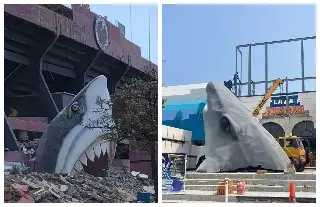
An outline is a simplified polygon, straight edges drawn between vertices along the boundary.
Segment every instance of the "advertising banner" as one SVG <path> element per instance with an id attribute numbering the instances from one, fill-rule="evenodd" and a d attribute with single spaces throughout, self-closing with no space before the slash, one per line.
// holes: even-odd
<path id="1" fill-rule="evenodd" d="M 287 96 L 275 96 L 271 97 L 270 107 L 283 107 L 287 106 Z M 289 96 L 288 97 L 288 106 L 300 106 L 300 102 L 298 98 L 298 95 L 291 95 Z"/>
<path id="2" fill-rule="evenodd" d="M 186 154 L 178 153 L 180 154 L 168 153 L 162 153 L 162 187 L 163 191 L 175 192 L 179 192 L 183 190 L 184 188 L 184 181 L 186 173 Z"/>
<path id="3" fill-rule="evenodd" d="M 289 96 L 275 96 L 271 97 L 270 107 L 266 107 L 266 111 L 262 114 L 262 118 L 266 118 L 272 116 L 294 115 L 309 115 L 309 110 L 305 110 L 304 106 L 301 104 L 298 95 L 291 95 Z M 287 106 L 287 102 L 288 100 L 288 104 Z"/>

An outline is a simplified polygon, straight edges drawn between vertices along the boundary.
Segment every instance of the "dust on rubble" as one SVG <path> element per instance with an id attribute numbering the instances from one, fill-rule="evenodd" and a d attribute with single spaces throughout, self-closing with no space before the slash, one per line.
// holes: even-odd
<path id="1" fill-rule="evenodd" d="M 152 186 L 154 182 L 150 179 L 146 179 L 118 172 L 110 172 L 108 177 L 97 177 L 81 172 L 74 175 L 42 173 L 16 173 L 11 172 L 9 173 L 5 173 L 4 194 L 4 201 L 7 203 L 13 203 L 17 202 L 24 203 L 28 202 L 45 203 L 67 203 L 71 202 L 92 203 L 111 203 L 136 202 L 137 192 L 143 192 L 143 186 Z"/>

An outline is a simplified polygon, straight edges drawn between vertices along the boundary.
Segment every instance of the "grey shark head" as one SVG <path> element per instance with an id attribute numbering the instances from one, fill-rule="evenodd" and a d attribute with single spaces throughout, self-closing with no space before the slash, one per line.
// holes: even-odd
<path id="1" fill-rule="evenodd" d="M 260 164 L 263 169 L 278 170 L 285 170 L 290 161 L 287 156 L 273 136 L 266 130 L 237 97 L 227 88 L 221 83 L 211 83 L 206 86 L 207 98 L 207 103 L 203 110 L 203 114 L 205 133 L 205 142 L 204 151 L 205 159 L 202 164 L 198 167 L 197 171 L 218 172 L 219 170 L 226 171 L 235 170 L 241 168 L 258 167 Z"/>
<path id="2" fill-rule="evenodd" d="M 42 136 L 36 153 L 35 170 L 39 172 L 62 173 L 70 173 L 74 171 L 82 171 L 83 165 L 87 165 L 87 159 L 94 161 L 95 157 L 100 157 L 107 153 L 110 163 L 114 156 L 115 146 L 114 142 L 108 142 L 100 137 L 110 132 L 107 128 L 103 127 L 107 124 L 111 127 L 115 125 L 112 119 L 112 110 L 110 104 L 110 98 L 107 86 L 107 78 L 104 76 L 98 76 L 85 86 L 73 99 L 51 122 Z"/>

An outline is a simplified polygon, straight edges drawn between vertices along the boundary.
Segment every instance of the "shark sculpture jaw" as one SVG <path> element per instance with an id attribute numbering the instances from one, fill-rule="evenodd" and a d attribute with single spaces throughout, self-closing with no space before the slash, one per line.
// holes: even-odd
<path id="1" fill-rule="evenodd" d="M 221 83 L 209 83 L 206 88 L 207 94 L 207 103 L 203 110 L 203 116 L 205 132 L 205 145 L 202 154 L 205 158 L 196 171 L 209 172 L 230 171 L 252 167 L 256 167 L 260 166 L 265 169 L 272 170 L 282 171 L 287 169 L 287 165 L 290 164 L 290 160 L 275 139 L 258 121 L 237 97 Z"/>
<path id="2" fill-rule="evenodd" d="M 74 98 L 52 121 L 47 128 L 46 132 L 42 135 L 36 155 L 35 166 L 35 170 L 40 172 L 61 173 L 71 173 L 75 171 L 82 171 L 83 165 L 87 165 L 88 159 L 94 161 L 95 157 L 100 157 L 107 153 L 109 168 L 114 157 L 115 149 L 116 145 L 112 142 L 106 141 L 100 138 L 110 131 L 101 129 L 107 125 L 111 127 L 115 125 L 112 119 L 112 110 L 109 105 L 110 99 L 107 86 L 107 78 L 104 76 L 98 76 L 85 86 Z"/>

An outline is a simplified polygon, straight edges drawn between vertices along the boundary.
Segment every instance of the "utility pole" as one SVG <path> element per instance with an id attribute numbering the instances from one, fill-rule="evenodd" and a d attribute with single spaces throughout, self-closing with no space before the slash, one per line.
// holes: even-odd
<path id="1" fill-rule="evenodd" d="M 148 20 L 149 20 L 148 24 L 149 22 L 149 29 L 148 33 L 149 37 L 149 57 L 150 71 L 151 69 L 151 35 L 150 26 L 151 26 L 150 22 L 150 6 L 148 12 L 149 10 L 148 14 L 149 12 Z"/>
<path id="2" fill-rule="evenodd" d="M 288 89 L 288 79 L 287 76 L 285 82 L 286 80 L 286 107 L 287 111 L 286 109 L 286 114 L 289 118 L 289 104 Z"/>
<path id="3" fill-rule="evenodd" d="M 131 43 L 132 41 L 132 29 L 133 31 L 132 26 L 132 6 L 130 3 L 130 31 L 131 29 L 130 34 L 131 38 L 130 36 L 131 39 Z"/>

